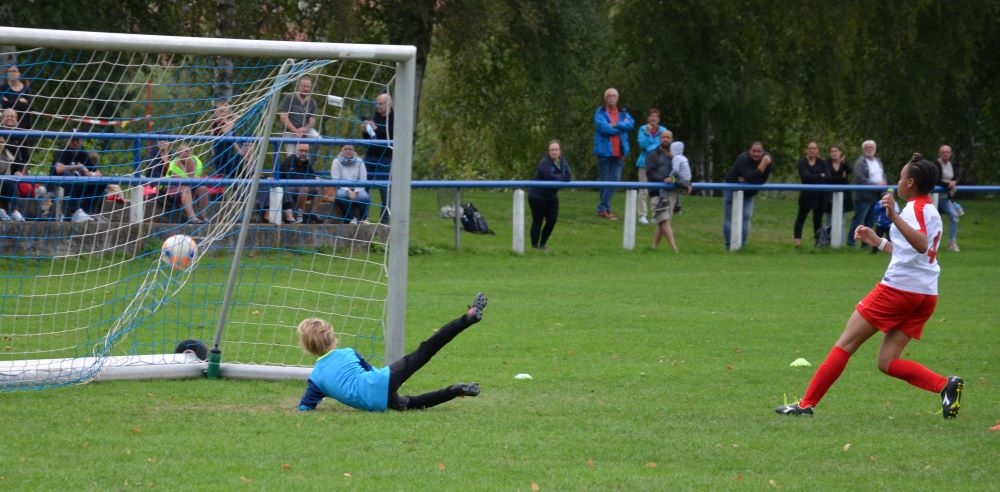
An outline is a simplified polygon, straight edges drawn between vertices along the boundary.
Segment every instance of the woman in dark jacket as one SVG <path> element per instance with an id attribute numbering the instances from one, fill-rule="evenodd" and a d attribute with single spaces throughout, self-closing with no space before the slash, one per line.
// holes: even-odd
<path id="1" fill-rule="evenodd" d="M 553 230 L 558 217 L 559 205 L 558 194 L 559 188 L 531 188 L 528 192 L 528 199 L 532 215 L 532 223 L 530 229 L 530 235 L 532 247 L 538 249 L 547 250 L 547 242 Z M 540 160 L 533 180 L 538 181 L 558 181 L 567 182 L 571 180 L 571 172 L 566 159 L 562 156 L 560 142 L 556 140 L 551 140 L 548 145 L 548 153 Z"/>
<path id="2" fill-rule="evenodd" d="M 804 190 L 800 192 L 798 203 L 798 210 L 793 229 L 794 244 L 796 248 L 800 247 L 803 229 L 807 214 L 812 213 L 812 219 L 814 235 L 814 239 L 818 239 L 819 231 L 822 225 L 822 216 L 826 199 L 826 193 L 818 191 Z M 806 156 L 798 161 L 798 171 L 802 184 L 824 184 L 828 182 L 829 174 L 827 162 L 819 157 L 819 147 L 817 142 L 811 140 L 806 146 Z"/>
<path id="3" fill-rule="evenodd" d="M 850 177 L 853 172 L 853 166 L 846 160 L 844 152 L 840 145 L 832 145 L 829 150 L 829 155 L 830 159 L 826 162 L 829 170 L 829 176 L 827 182 L 831 184 L 842 185 L 850 184 Z M 843 208 L 842 213 L 845 214 L 854 210 L 854 202 L 852 194 L 849 190 L 843 193 Z M 832 193 L 826 193 L 825 213 L 832 216 Z M 827 223 L 829 224 L 833 217 L 829 217 Z M 843 240 L 843 231 L 840 232 Z"/>

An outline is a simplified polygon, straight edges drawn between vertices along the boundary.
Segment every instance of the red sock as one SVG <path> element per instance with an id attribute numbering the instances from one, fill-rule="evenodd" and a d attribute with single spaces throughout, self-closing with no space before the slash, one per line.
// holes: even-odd
<path id="1" fill-rule="evenodd" d="M 890 364 L 886 372 L 889 375 L 907 382 L 912 385 L 927 391 L 938 393 L 942 391 L 947 382 L 947 378 L 939 374 L 916 362 L 902 359 L 894 359 Z"/>
<path id="2" fill-rule="evenodd" d="M 829 353 L 824 361 L 815 372 L 808 386 L 804 395 L 799 404 L 802 408 L 815 406 L 823 397 L 827 391 L 839 377 L 842 373 L 852 355 L 847 352 L 838 346 L 834 346 Z"/>

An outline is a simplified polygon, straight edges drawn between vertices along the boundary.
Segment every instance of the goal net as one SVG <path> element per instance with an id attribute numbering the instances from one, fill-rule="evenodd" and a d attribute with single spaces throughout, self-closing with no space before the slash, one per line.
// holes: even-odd
<path id="1" fill-rule="evenodd" d="M 4 67 L 0 162 L 0 391 L 40 389 L 101 379 L 197 376 L 267 378 L 305 378 L 313 360 L 297 347 L 297 324 L 306 317 L 322 317 L 332 322 L 342 343 L 379 362 L 402 353 L 412 137 L 413 47 L 185 38 L 0 28 L 0 62 Z M 193 237 L 199 251 L 188 268 L 174 269 L 161 258 L 164 240 L 179 233 Z M 382 138 L 367 135 L 361 122 L 373 119 L 382 94 L 391 94 L 396 126 L 384 125 Z M 379 223 L 383 186 L 391 196 L 390 223 Z M 391 151 L 392 176 L 374 164 Z"/>

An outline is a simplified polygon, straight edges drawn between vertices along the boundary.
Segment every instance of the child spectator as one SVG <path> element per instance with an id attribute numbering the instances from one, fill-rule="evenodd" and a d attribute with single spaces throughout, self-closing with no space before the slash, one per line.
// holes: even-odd
<path id="1" fill-rule="evenodd" d="M 888 238 L 889 231 L 892 223 L 888 216 L 881 200 L 874 204 L 875 219 L 874 230 L 876 235 L 880 238 Z M 872 246 L 872 254 L 876 254 L 879 250 L 876 246 Z M 898 205 L 894 204 L 897 215 L 899 212 Z M 887 190 L 887 194 L 892 194 L 893 190 L 891 188 Z"/>

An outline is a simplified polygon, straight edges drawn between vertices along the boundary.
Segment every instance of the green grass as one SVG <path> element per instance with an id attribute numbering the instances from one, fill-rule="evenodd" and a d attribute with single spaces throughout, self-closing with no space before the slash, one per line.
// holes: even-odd
<path id="1" fill-rule="evenodd" d="M 818 366 L 839 334 L 855 303 L 880 279 L 888 257 L 855 250 L 795 250 L 790 246 L 795 199 L 759 199 L 748 249 L 726 253 L 721 243 L 721 200 L 688 196 L 675 224 L 681 254 L 647 248 L 652 229 L 642 225 L 636 251 L 622 251 L 622 226 L 595 218 L 596 192 L 563 192 L 562 213 L 548 252 L 511 253 L 510 193 L 472 191 L 466 194 L 486 215 L 497 236 L 462 235 L 462 248 L 456 252 L 450 222 L 437 218 L 436 192 L 419 192 L 413 204 L 410 269 L 407 346 L 414 347 L 440 324 L 459 313 L 478 289 L 491 295 L 484 321 L 459 337 L 403 388 L 414 393 L 461 381 L 480 381 L 484 393 L 423 412 L 370 414 L 325 401 L 317 411 L 303 414 L 294 410 L 304 385 L 297 382 L 206 381 L 108 382 L 50 390 L 0 395 L 3 429 L 0 450 L 0 490 L 231 490 L 531 490 L 534 483 L 542 490 L 854 490 L 989 490 L 1000 469 L 1000 433 L 986 430 L 1000 421 L 996 334 L 1000 202 L 968 201 L 960 235 L 961 253 L 942 252 L 941 299 L 921 341 L 911 343 L 904 354 L 944 374 L 961 374 L 967 382 L 960 418 L 942 420 L 938 397 L 877 372 L 877 339 L 862 347 L 811 418 L 777 417 L 774 406 L 801 395 L 813 369 L 791 368 L 788 363 L 801 356 Z M 532 380 L 514 380 L 517 373 L 531 373 Z"/>

